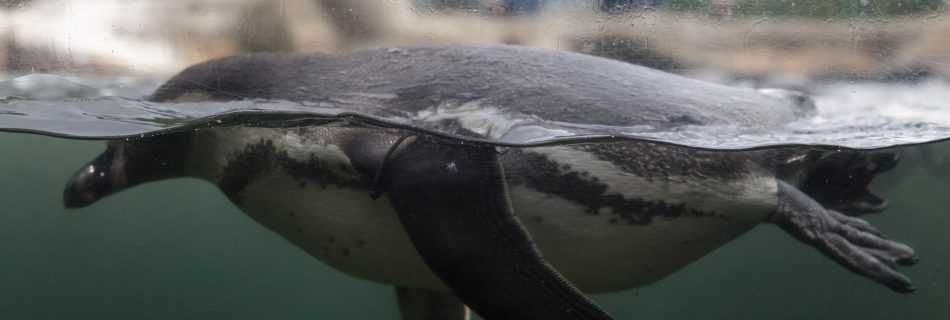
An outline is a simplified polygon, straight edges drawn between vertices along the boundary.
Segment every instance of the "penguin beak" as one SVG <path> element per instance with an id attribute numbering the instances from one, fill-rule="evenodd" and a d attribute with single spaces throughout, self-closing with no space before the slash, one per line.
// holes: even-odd
<path id="1" fill-rule="evenodd" d="M 65 188 L 63 196 L 64 205 L 68 208 L 79 208 L 87 206 L 112 193 L 116 190 L 116 181 L 113 166 L 113 152 L 111 148 L 105 152 L 76 172 L 69 180 Z"/>

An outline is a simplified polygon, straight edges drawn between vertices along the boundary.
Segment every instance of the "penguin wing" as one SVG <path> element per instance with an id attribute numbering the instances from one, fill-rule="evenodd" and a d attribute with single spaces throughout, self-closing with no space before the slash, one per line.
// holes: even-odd
<path id="1" fill-rule="evenodd" d="M 542 258 L 526 230 L 515 216 L 508 195 L 503 171 L 494 146 L 465 143 L 426 136 L 417 136 L 407 140 L 392 156 L 385 165 L 381 183 L 411 240 L 429 267 L 464 303 L 486 319 L 612 319 L 609 315 L 566 280 Z"/>

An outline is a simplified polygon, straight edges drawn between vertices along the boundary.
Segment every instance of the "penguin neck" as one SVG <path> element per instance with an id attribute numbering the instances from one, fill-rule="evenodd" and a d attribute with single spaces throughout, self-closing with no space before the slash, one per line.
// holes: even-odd
<path id="1" fill-rule="evenodd" d="M 222 183 L 230 176 L 240 175 L 249 177 L 257 175 L 253 171 L 282 170 L 293 175 L 316 175 L 314 179 L 344 180 L 365 179 L 373 175 L 384 155 L 395 141 L 404 134 L 387 129 L 328 125 L 324 126 L 293 128 L 222 127 L 195 131 L 191 140 L 192 145 L 187 162 L 185 175 L 209 181 L 223 187 Z"/>

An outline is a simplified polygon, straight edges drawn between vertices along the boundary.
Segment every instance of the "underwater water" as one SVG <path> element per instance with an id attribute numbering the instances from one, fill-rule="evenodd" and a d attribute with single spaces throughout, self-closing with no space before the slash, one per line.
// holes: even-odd
<path id="1" fill-rule="evenodd" d="M 0 314 L 10 319 L 205 319 L 396 319 L 397 311 L 392 287 L 346 276 L 322 263 L 247 217 L 212 184 L 194 179 L 176 179 L 144 184 L 112 196 L 84 209 L 65 209 L 62 203 L 63 188 L 72 173 L 103 150 L 104 143 L 21 133 L 0 133 L 0 178 L 0 257 Z M 618 319 L 733 319 L 944 319 L 950 312 L 950 232 L 950 198 L 944 196 L 950 187 L 950 172 L 941 167 L 950 153 L 950 143 L 901 147 L 901 165 L 877 178 L 871 189 L 891 203 L 886 211 L 865 217 L 884 233 L 913 247 L 922 260 L 917 265 L 898 269 L 912 279 L 918 291 L 901 295 L 847 271 L 809 247 L 801 244 L 773 225 L 762 225 L 677 272 L 653 284 L 622 292 L 592 296 Z M 902 107 L 938 98 L 921 94 L 922 88 L 935 88 L 933 95 L 948 94 L 939 81 L 931 87 L 908 87 L 901 85 L 875 87 L 867 92 L 888 92 Z M 892 120 L 899 127 L 925 119 L 940 123 L 938 108 L 913 118 Z M 830 101 L 853 90 L 844 84 L 815 99 Z M 67 107 L 84 103 L 52 103 L 27 99 L 15 103 Z M 846 138 L 848 142 L 866 136 L 874 125 L 865 125 Z M 943 131 L 936 125 L 929 135 L 908 135 L 920 142 L 937 137 Z M 881 102 L 883 98 L 869 95 L 866 100 Z M 154 122 L 130 123 L 152 128 Z M 893 140 L 867 139 L 888 145 Z M 103 122 L 116 120 L 92 117 Z"/>

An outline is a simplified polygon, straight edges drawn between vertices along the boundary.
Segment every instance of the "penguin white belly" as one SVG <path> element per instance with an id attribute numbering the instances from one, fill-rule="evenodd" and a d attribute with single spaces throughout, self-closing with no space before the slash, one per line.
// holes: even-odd
<path id="1" fill-rule="evenodd" d="M 394 210 L 385 197 L 375 200 L 371 199 L 366 191 L 308 183 L 304 187 L 286 188 L 299 185 L 295 178 L 285 173 L 276 173 L 261 177 L 245 189 L 245 197 L 241 205 L 242 210 L 257 221 L 278 233 L 313 256 L 341 271 L 354 276 L 374 281 L 410 287 L 431 288 L 441 288 L 441 283 L 429 270 L 413 247 Z"/>
<path id="2" fill-rule="evenodd" d="M 522 186 L 514 186 L 509 190 L 515 212 L 530 232 L 545 258 L 578 287 L 587 292 L 604 292 L 628 289 L 660 279 L 736 237 L 767 218 L 774 207 L 774 178 L 758 177 L 727 183 L 721 181 L 677 180 L 682 183 L 654 182 L 617 174 L 609 163 L 599 163 L 595 160 L 551 154 L 562 162 L 578 167 L 589 166 L 592 173 L 629 196 L 661 200 L 671 203 L 688 202 L 692 205 L 722 213 L 714 217 L 697 217 L 657 218 L 647 225 L 626 223 L 607 211 L 593 214 L 578 204 Z M 305 183 L 285 172 L 276 170 L 258 178 L 245 188 L 240 206 L 250 216 L 332 267 L 356 277 L 400 286 L 424 288 L 444 288 L 423 262 L 404 231 L 395 212 L 385 197 L 373 201 L 365 190 L 338 187 L 311 182 Z"/>
<path id="3" fill-rule="evenodd" d="M 540 154 L 572 172 L 583 172 L 588 179 L 606 187 L 605 197 L 617 195 L 651 204 L 683 205 L 677 210 L 684 211 L 669 217 L 657 215 L 645 223 L 634 223 L 632 219 L 625 219 L 608 207 L 602 207 L 593 212 L 575 202 L 533 190 L 525 186 L 514 186 L 509 189 L 517 215 L 530 231 L 536 243 L 549 263 L 585 292 L 606 292 L 634 288 L 660 279 L 721 246 L 769 218 L 776 208 L 776 178 L 763 172 L 752 171 L 736 179 L 701 178 L 670 175 L 659 179 L 646 178 L 625 172 L 615 164 L 569 146 L 529 149 L 525 152 Z M 697 209 L 712 215 L 694 215 L 687 213 L 688 209 Z"/>

